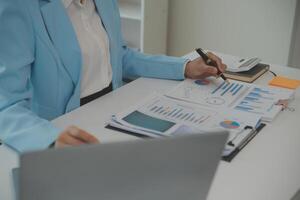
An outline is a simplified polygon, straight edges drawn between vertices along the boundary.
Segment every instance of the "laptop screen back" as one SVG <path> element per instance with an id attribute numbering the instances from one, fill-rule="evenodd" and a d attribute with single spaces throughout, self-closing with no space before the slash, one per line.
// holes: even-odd
<path id="1" fill-rule="evenodd" d="M 185 199 L 194 200 L 198 200 L 205 199 L 208 192 L 225 144 L 228 134 L 226 133 L 219 133 L 213 134 L 209 133 L 169 139 L 160 139 L 108 144 L 51 150 L 26 154 L 21 157 L 20 196 L 20 200 L 133 200 L 181 200 Z"/>

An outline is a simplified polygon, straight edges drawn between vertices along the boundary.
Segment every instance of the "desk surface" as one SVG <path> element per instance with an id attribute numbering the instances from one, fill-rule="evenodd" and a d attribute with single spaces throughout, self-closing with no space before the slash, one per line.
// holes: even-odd
<path id="1" fill-rule="evenodd" d="M 230 199 L 233 200 L 254 200 L 277 200 L 290 199 L 300 187 L 300 133 L 299 129 L 300 109 L 300 90 L 298 89 L 296 93 L 296 97 L 290 106 L 297 110 L 294 112 L 286 111 L 282 112 L 275 120 L 260 132 L 231 163 L 221 162 L 209 194 L 208 200 Z M 141 78 L 105 96 L 55 120 L 53 122 L 57 127 L 64 128 L 70 125 L 76 125 L 96 135 L 103 143 L 110 142 L 132 140 L 137 138 L 125 134 L 110 130 L 104 128 L 106 122 L 112 114 L 137 103 L 150 93 L 156 91 L 162 94 L 175 86 L 178 82 L 174 81 L 161 80 L 157 80 Z M 15 153 L 4 146 L 0 146 L 0 151 L 1 164 L 0 173 L 0 199 L 10 200 L 14 199 L 12 184 L 11 169 L 18 166 L 18 159 Z M 278 74 L 287 76 L 293 78 L 299 79 L 300 75 L 300 70 L 284 67 L 272 66 L 272 70 Z M 266 85 L 273 77 L 270 73 L 267 73 L 262 77 L 255 84 Z"/>

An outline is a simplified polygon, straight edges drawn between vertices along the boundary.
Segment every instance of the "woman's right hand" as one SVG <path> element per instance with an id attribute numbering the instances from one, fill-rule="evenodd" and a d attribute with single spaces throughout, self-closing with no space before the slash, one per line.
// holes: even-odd
<path id="1" fill-rule="evenodd" d="M 218 76 L 218 71 L 215 67 L 207 65 L 201 57 L 187 63 L 185 70 L 185 76 L 186 78 L 195 79 L 203 79 L 210 76 Z M 208 57 L 212 60 L 216 62 L 219 69 L 222 73 L 226 70 L 227 66 L 223 63 L 222 62 L 221 58 L 210 52 L 208 52 Z"/>
<path id="2" fill-rule="evenodd" d="M 98 139 L 94 136 L 87 132 L 75 126 L 71 126 L 69 127 L 61 133 L 55 142 L 55 148 L 60 148 L 64 147 L 77 146 L 87 144 L 98 144 L 100 143 Z"/>

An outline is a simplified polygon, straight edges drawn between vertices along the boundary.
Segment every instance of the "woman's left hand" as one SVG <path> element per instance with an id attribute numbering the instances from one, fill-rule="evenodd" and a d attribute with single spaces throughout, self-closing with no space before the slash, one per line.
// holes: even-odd
<path id="1" fill-rule="evenodd" d="M 215 67 L 207 65 L 201 57 L 187 63 L 185 71 L 185 76 L 186 78 L 195 79 L 203 79 L 210 76 L 218 76 L 218 71 Z M 210 59 L 216 62 L 219 69 L 222 73 L 226 70 L 227 66 L 223 63 L 222 62 L 221 58 L 210 52 L 209 51 L 208 55 Z"/>

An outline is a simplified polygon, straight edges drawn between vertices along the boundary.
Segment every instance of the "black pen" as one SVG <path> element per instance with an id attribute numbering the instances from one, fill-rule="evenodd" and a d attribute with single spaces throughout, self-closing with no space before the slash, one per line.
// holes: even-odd
<path id="1" fill-rule="evenodd" d="M 207 65 L 212 66 L 216 68 L 218 72 L 218 74 L 225 82 L 229 83 L 229 82 L 222 72 L 220 70 L 217 64 L 214 60 L 210 59 L 208 55 L 200 48 L 197 48 L 196 51 L 202 58 L 205 62 Z"/>

